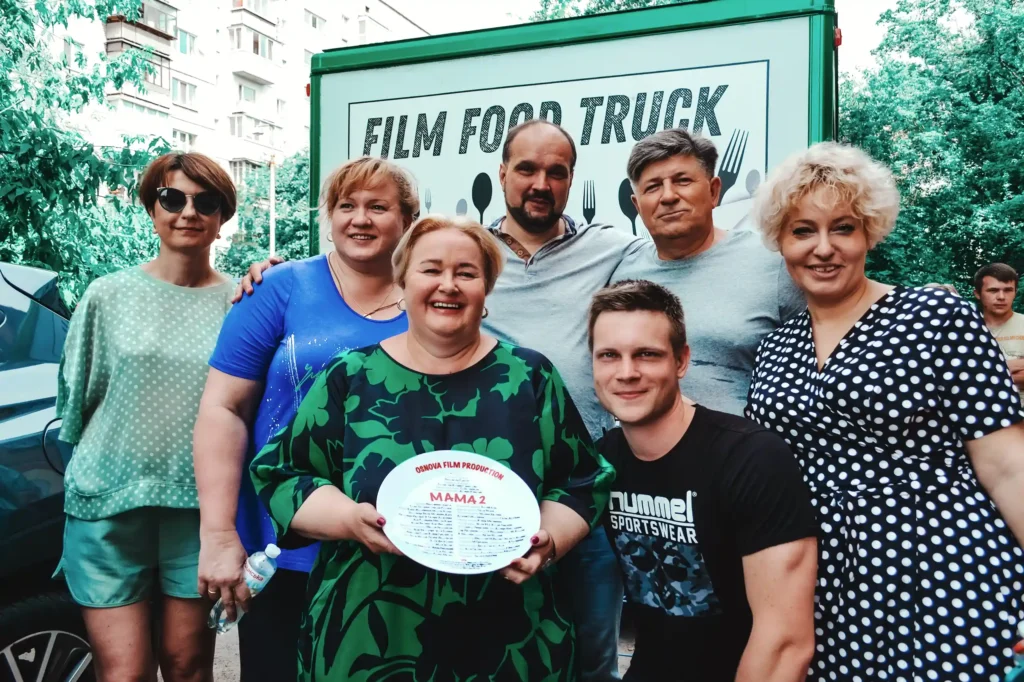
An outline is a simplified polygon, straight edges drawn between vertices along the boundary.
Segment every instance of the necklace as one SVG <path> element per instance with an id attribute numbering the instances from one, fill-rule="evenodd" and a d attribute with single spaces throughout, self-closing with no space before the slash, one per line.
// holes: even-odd
<path id="1" fill-rule="evenodd" d="M 331 257 L 336 252 L 330 252 L 327 259 L 332 277 L 339 292 L 344 300 L 357 310 L 357 312 L 365 318 L 369 318 L 376 313 L 391 307 L 397 306 L 397 301 L 385 304 L 387 300 L 395 290 L 395 284 L 393 284 L 384 297 L 376 307 L 368 312 L 366 312 L 353 300 L 349 300 L 345 297 L 340 274 L 336 269 Z"/>

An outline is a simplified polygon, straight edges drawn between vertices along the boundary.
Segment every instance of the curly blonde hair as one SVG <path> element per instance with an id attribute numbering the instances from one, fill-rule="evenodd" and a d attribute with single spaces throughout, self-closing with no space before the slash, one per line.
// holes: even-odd
<path id="1" fill-rule="evenodd" d="M 880 242 L 893 230 L 899 211 L 900 196 L 891 171 L 858 148 L 833 142 L 822 142 L 791 156 L 781 163 L 769 176 L 766 182 L 758 188 L 754 200 L 753 214 L 768 248 L 778 251 L 780 235 L 796 206 L 803 198 L 822 188 L 828 190 L 831 195 L 827 201 L 848 204 L 855 218 L 863 221 L 871 249 Z"/>

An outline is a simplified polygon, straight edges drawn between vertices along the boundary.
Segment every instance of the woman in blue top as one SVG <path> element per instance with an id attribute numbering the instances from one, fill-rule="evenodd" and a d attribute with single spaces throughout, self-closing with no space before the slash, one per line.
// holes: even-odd
<path id="1" fill-rule="evenodd" d="M 239 625 L 243 680 L 295 680 L 297 643 L 307 577 L 318 550 L 315 546 L 281 553 L 277 575 L 250 608 L 240 569 L 247 556 L 275 540 L 269 516 L 257 498 L 243 469 L 280 428 L 288 424 L 317 374 L 341 351 L 368 346 L 407 330 L 406 314 L 397 307 L 402 294 L 392 277 L 391 257 L 401 237 L 419 213 L 419 203 L 411 178 L 397 166 L 383 159 L 359 158 L 344 164 L 326 180 L 321 199 L 322 218 L 329 221 L 334 249 L 327 254 L 281 265 L 266 273 L 257 296 L 246 297 L 227 315 L 210 363 L 211 368 L 195 428 L 194 456 L 201 514 L 199 574 L 200 589 L 212 599 L 222 598 L 233 618 L 236 602 L 249 613 Z"/>

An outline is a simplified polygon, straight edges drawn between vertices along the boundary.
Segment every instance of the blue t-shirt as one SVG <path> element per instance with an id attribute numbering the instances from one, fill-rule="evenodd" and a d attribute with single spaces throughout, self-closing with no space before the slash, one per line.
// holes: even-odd
<path id="1" fill-rule="evenodd" d="M 337 292 L 326 257 L 322 255 L 280 265 L 268 270 L 253 295 L 244 297 L 226 316 L 209 366 L 232 376 L 264 382 L 264 389 L 250 436 L 238 507 L 237 527 L 243 545 L 250 554 L 275 541 L 275 534 L 269 517 L 255 493 L 248 471 L 248 465 L 274 434 L 289 423 L 317 374 L 340 352 L 371 345 L 408 330 L 405 312 L 390 320 L 369 320 L 354 312 Z M 277 563 L 283 568 L 307 572 L 311 570 L 319 545 L 312 545 L 301 549 L 282 551 Z"/>

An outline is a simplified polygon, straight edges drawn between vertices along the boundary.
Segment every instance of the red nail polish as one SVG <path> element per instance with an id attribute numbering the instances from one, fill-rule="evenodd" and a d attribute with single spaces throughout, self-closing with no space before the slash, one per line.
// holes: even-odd
<path id="1" fill-rule="evenodd" d="M 380 516 L 377 520 L 377 524 L 382 527 L 384 526 L 386 522 L 384 518 Z"/>
<path id="2" fill-rule="evenodd" d="M 534 535 L 536 536 L 531 537 L 531 544 L 535 545 L 539 543 L 539 540 L 538 536 Z"/>

